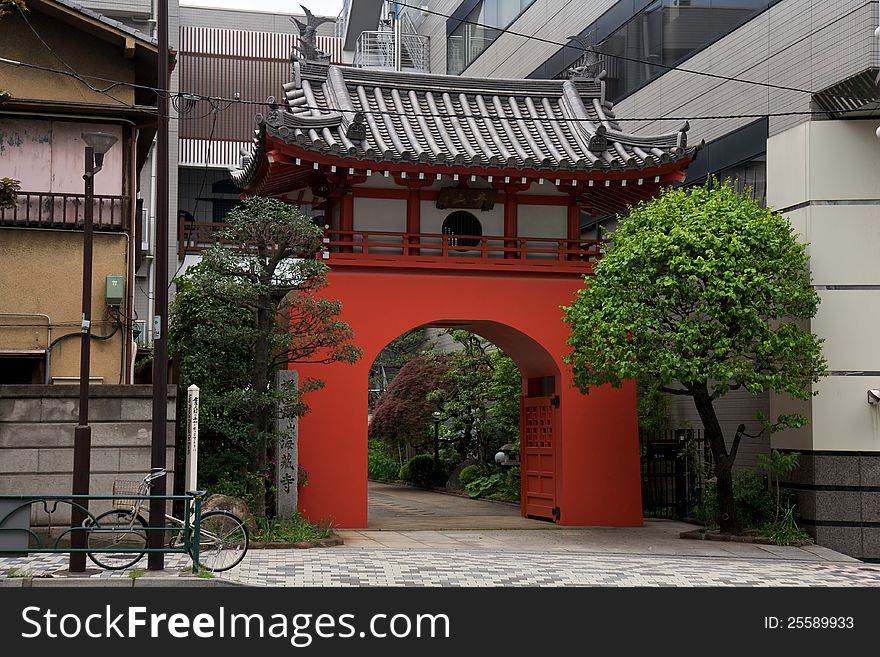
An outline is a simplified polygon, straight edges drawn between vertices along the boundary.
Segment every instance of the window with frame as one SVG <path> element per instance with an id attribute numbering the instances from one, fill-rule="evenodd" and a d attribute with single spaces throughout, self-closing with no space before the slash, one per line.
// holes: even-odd
<path id="1" fill-rule="evenodd" d="M 455 211 L 450 214 L 444 219 L 441 230 L 443 235 L 448 235 L 455 236 L 448 239 L 449 246 L 456 247 L 470 247 L 479 246 L 481 240 L 479 239 L 482 235 L 482 227 L 480 222 L 475 215 L 466 211 Z"/>
<path id="2" fill-rule="evenodd" d="M 607 74 L 606 95 L 615 103 L 640 88 L 753 18 L 780 0 L 654 0 L 650 2 L 634 2 L 630 0 L 622 0 L 604 15 L 581 32 L 581 36 L 594 43 Z M 565 78 L 569 67 L 579 64 L 570 55 L 572 48 L 565 48 L 529 76 Z M 644 6 L 633 13 L 622 13 L 628 4 L 635 8 L 640 4 Z"/>
<path id="3" fill-rule="evenodd" d="M 506 30 L 535 0 L 481 0 L 462 18 L 450 18 L 447 25 L 458 23 L 447 35 L 447 73 L 451 75 L 459 75 Z"/>

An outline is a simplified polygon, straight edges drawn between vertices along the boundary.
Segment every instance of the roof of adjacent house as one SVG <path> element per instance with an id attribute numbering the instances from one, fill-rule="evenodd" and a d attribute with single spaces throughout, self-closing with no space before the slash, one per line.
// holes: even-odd
<path id="1" fill-rule="evenodd" d="M 284 101 L 274 104 L 266 116 L 258 115 L 253 151 L 245 154 L 240 168 L 231 172 L 236 182 L 246 189 L 259 173 L 267 136 L 307 152 L 366 162 L 445 165 L 457 168 L 527 171 L 549 176 L 549 172 L 601 172 L 652 169 L 679 161 L 684 168 L 700 147 L 687 147 L 687 122 L 674 132 L 655 135 L 631 134 L 622 130 L 606 97 L 603 76 L 589 79 L 547 80 L 472 78 L 358 68 L 308 61 L 294 60 L 294 80 L 284 85 Z"/>
<path id="2" fill-rule="evenodd" d="M 108 17 L 96 11 L 71 0 L 51 0 L 51 2 L 66 7 L 98 21 L 121 32 L 125 33 L 138 39 L 154 46 L 158 45 L 157 39 L 136 29 L 132 28 L 125 24 L 117 20 Z"/>

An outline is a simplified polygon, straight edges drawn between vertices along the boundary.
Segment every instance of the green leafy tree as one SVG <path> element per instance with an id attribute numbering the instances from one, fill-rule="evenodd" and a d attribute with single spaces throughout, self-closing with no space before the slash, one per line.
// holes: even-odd
<path id="1" fill-rule="evenodd" d="M 4 178 L 0 178 L 0 210 L 5 209 L 10 209 L 16 207 L 18 193 L 20 189 L 20 182 L 4 176 Z M 0 102 L 2 102 L 2 94 L 6 92 L 0 91 Z"/>
<path id="2" fill-rule="evenodd" d="M 802 321 L 815 315 L 820 298 L 811 287 L 806 249 L 783 216 L 758 206 L 746 193 L 738 194 L 730 183 L 710 182 L 702 186 L 664 190 L 657 199 L 637 205 L 610 236 L 611 245 L 563 318 L 571 327 L 569 363 L 581 391 L 605 384 L 620 386 L 623 381 L 644 376 L 653 378 L 667 393 L 692 397 L 703 424 L 705 435 L 713 453 L 719 505 L 719 522 L 722 532 L 736 532 L 739 528 L 734 507 L 731 470 L 746 427 L 742 424 L 726 443 L 716 412 L 715 402 L 733 389 L 744 388 L 754 395 L 769 390 L 805 400 L 827 367 L 821 353 L 821 340 L 802 327 Z M 802 425 L 807 421 L 798 415 L 781 415 L 774 422 L 764 421 L 764 432 Z"/>
<path id="3" fill-rule="evenodd" d="M 298 416 L 308 411 L 300 395 L 323 385 L 319 380 L 303 381 L 300 390 L 274 390 L 274 371 L 295 363 L 355 362 L 362 353 L 352 342 L 352 328 L 338 319 L 341 303 L 317 294 L 327 283 L 327 266 L 316 256 L 322 245 L 322 232 L 294 206 L 270 198 L 250 197 L 227 215 L 228 228 L 222 234 L 225 245 L 204 252 L 201 263 L 178 281 L 179 291 L 172 308 L 170 336 L 173 347 L 181 352 L 184 378 L 206 388 L 216 404 L 206 415 L 219 433 L 245 450 L 248 456 L 249 490 L 256 515 L 265 515 L 267 454 L 275 438 L 275 414 Z"/>
<path id="4" fill-rule="evenodd" d="M 521 394 L 520 374 L 511 358 L 479 336 L 464 330 L 450 330 L 450 335 L 462 347 L 449 353 L 449 368 L 443 387 L 432 394 L 432 398 L 441 401 L 447 435 L 457 436 L 456 449 L 461 456 L 474 456 L 482 462 L 491 461 L 497 448 L 501 445 L 518 439 L 519 425 L 519 402 Z"/>

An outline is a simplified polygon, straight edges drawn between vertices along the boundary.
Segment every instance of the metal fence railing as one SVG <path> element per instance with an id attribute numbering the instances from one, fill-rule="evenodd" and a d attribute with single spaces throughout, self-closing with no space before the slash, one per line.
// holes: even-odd
<path id="1" fill-rule="evenodd" d="M 678 429 L 640 434 L 641 473 L 643 513 L 645 517 L 658 518 L 692 518 L 702 503 L 707 480 L 712 477 L 712 455 L 701 429 Z"/>
<path id="2" fill-rule="evenodd" d="M 92 555 L 110 554 L 130 556 L 135 561 L 139 555 L 152 552 L 189 554 L 193 560 L 192 573 L 197 574 L 199 570 L 199 553 L 201 538 L 200 524 L 202 495 L 164 495 L 148 496 L 126 493 L 121 495 L 0 495 L 0 556 L 27 556 L 32 553 L 67 553 L 82 552 Z M 125 522 L 125 511 L 112 512 L 113 520 L 102 520 L 108 513 L 97 515 L 88 508 L 92 502 L 111 502 L 114 508 L 130 508 L 136 501 L 145 504 L 154 499 L 170 502 L 183 502 L 183 515 L 179 526 L 150 527 L 140 521 Z M 147 547 L 146 536 L 154 532 L 164 533 L 161 549 Z M 67 520 L 76 508 L 86 517 L 81 526 L 71 527 Z M 71 547 L 71 540 L 76 534 L 83 538 L 84 547 Z M 33 527 L 31 523 L 33 517 L 39 517 L 41 524 Z"/>

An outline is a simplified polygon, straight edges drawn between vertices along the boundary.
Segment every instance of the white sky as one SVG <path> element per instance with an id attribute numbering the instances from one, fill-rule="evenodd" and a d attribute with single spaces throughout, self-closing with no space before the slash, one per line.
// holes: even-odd
<path id="1" fill-rule="evenodd" d="M 314 14 L 320 16 L 330 16 L 335 17 L 341 11 L 343 0 L 214 0 L 180 0 L 180 5 L 210 7 L 215 7 L 292 14 L 302 14 L 300 4 L 304 5 Z"/>

